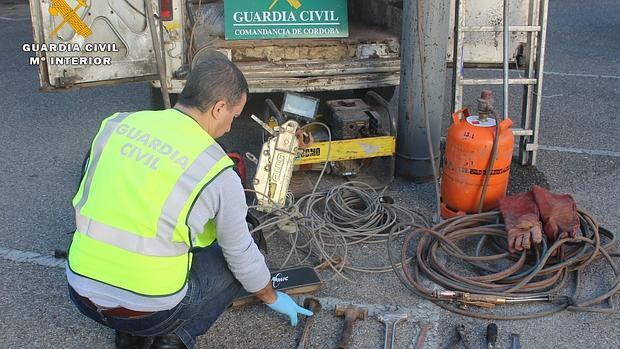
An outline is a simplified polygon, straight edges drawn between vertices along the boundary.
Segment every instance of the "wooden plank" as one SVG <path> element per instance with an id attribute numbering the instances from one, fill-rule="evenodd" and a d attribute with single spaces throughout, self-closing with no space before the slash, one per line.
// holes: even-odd
<path id="1" fill-rule="evenodd" d="M 267 78 L 276 76 L 281 77 L 314 77 L 326 75 L 344 75 L 357 74 L 380 73 L 391 73 L 400 71 L 400 66 L 393 64 L 378 64 L 374 65 L 366 65 L 356 66 L 352 65 L 347 67 L 324 67 L 300 68 L 296 69 L 292 67 L 288 69 L 284 68 L 278 68 L 259 70 L 247 71 L 242 68 L 241 69 L 246 79 L 259 78 Z"/>
<path id="2" fill-rule="evenodd" d="M 390 74 L 386 73 L 372 74 L 360 74 L 333 76 L 329 75 L 325 76 L 294 78 L 290 77 L 284 78 L 247 78 L 251 93 L 258 93 L 292 91 L 304 92 L 319 91 L 326 91 L 373 88 L 387 86 L 395 86 L 399 84 L 400 80 L 399 72 L 395 72 Z"/>
<path id="3" fill-rule="evenodd" d="M 381 67 L 397 68 L 400 69 L 400 61 L 398 57 L 391 59 L 369 59 L 359 60 L 355 59 L 345 60 L 307 60 L 297 61 L 275 62 L 240 62 L 235 64 L 246 74 L 250 74 L 267 70 L 274 72 L 294 70 L 304 70 L 339 69 Z"/>
<path id="4" fill-rule="evenodd" d="M 308 267 L 301 266 L 303 267 L 295 267 L 271 272 L 271 282 L 274 289 L 280 291 L 295 295 L 298 294 L 303 294 L 317 291 L 324 285 L 314 268 L 307 266 Z M 254 295 L 244 290 L 241 290 L 233 302 L 232 306 L 235 307 L 259 301 Z"/>

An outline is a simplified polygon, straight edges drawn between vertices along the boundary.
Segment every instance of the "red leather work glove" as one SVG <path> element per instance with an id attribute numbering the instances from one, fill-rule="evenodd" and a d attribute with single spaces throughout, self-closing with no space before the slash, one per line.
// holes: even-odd
<path id="1" fill-rule="evenodd" d="M 556 194 L 538 186 L 534 186 L 532 192 L 540 213 L 543 224 L 543 228 L 544 232 L 547 237 L 550 244 L 561 238 L 569 237 L 576 237 L 580 224 L 576 204 L 573 198 L 569 195 Z"/>
<path id="2" fill-rule="evenodd" d="M 542 232 L 538 209 L 535 201 L 532 192 L 527 192 L 503 198 L 499 202 L 499 206 L 505 223 L 507 234 L 509 251 L 512 253 L 530 248 L 532 243 L 542 243 Z"/>

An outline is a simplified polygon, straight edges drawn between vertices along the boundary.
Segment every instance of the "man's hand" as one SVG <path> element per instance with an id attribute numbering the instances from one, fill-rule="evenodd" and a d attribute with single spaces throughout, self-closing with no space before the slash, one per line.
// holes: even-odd
<path id="1" fill-rule="evenodd" d="M 260 300 L 267 304 L 269 304 L 274 303 L 277 299 L 277 295 L 272 285 L 272 283 L 270 279 L 269 281 L 265 287 L 259 291 L 255 293 L 255 296 Z"/>
<path id="2" fill-rule="evenodd" d="M 499 205 L 505 224 L 507 233 L 509 251 L 513 253 L 530 248 L 532 243 L 542 243 L 542 232 L 538 208 L 531 192 L 527 192 L 516 195 L 507 197 L 500 200 Z"/>
<path id="3" fill-rule="evenodd" d="M 290 318 L 290 322 L 293 327 L 297 326 L 298 318 L 298 314 L 309 316 L 313 316 L 313 312 L 302 307 L 296 304 L 294 300 L 289 296 L 285 293 L 276 291 L 277 298 L 272 304 L 267 303 L 267 306 L 273 310 L 288 316 Z"/>
<path id="4" fill-rule="evenodd" d="M 297 305 L 293 299 L 285 293 L 274 290 L 271 281 L 266 286 L 254 295 L 261 300 L 270 308 L 275 311 L 288 316 L 293 327 L 297 325 L 298 319 L 297 313 L 308 316 L 312 316 L 313 312 Z"/>

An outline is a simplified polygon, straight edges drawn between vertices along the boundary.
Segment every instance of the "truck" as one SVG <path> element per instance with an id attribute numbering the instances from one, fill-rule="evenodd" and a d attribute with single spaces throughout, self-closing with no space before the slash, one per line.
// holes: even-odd
<path id="1" fill-rule="evenodd" d="M 242 70 L 248 80 L 250 91 L 256 93 L 291 91 L 303 92 L 372 89 L 381 91 L 383 96 L 389 98 L 400 80 L 400 37 L 403 1 L 394 0 L 348 0 L 348 38 L 327 38 L 227 40 L 222 33 L 207 26 L 214 21 L 207 16 L 223 6 L 223 0 L 161 0 L 152 2 L 161 32 L 159 44 L 164 54 L 165 75 L 163 79 L 170 93 L 180 93 L 184 86 L 187 74 L 205 52 L 212 49 L 222 52 Z M 34 58 L 39 68 L 40 88 L 44 91 L 59 90 L 136 81 L 151 81 L 154 87 L 160 86 L 154 46 L 147 16 L 146 2 L 142 0 L 30 0 L 34 42 L 41 45 Z M 484 66 L 500 66 L 502 61 L 501 33 L 483 32 L 473 33 L 465 38 L 464 64 Z M 501 20 L 502 0 L 464 0 L 470 25 L 497 25 Z M 524 53 L 522 48 L 526 33 L 517 33 L 512 36 L 511 59 L 516 62 Z M 524 2 L 514 0 L 512 10 L 513 24 L 527 18 L 529 11 Z M 445 61 L 452 62 L 452 45 L 449 46 Z M 272 0 L 262 0 L 267 10 Z M 454 24 L 454 6 L 450 7 Z"/>

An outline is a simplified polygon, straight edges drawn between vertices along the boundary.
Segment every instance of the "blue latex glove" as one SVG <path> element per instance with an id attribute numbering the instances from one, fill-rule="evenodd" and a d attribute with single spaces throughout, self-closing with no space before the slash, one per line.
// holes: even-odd
<path id="1" fill-rule="evenodd" d="M 313 312 L 304 308 L 300 306 L 287 294 L 282 292 L 276 291 L 277 298 L 275 302 L 271 304 L 265 304 L 270 308 L 275 311 L 285 315 L 289 316 L 291 324 L 293 327 L 297 325 L 298 321 L 297 313 L 308 316 L 312 316 Z"/>

